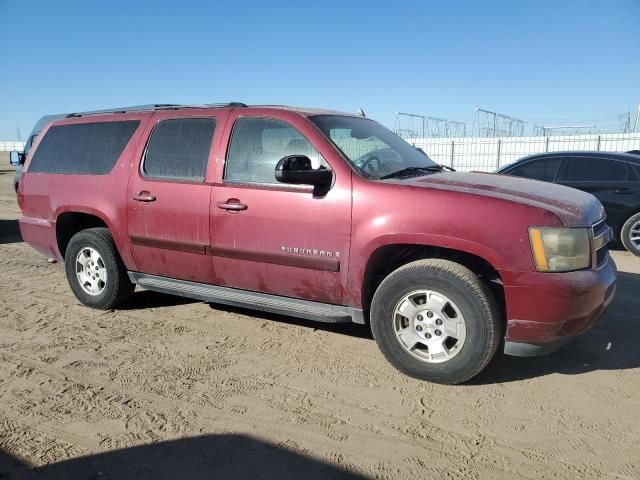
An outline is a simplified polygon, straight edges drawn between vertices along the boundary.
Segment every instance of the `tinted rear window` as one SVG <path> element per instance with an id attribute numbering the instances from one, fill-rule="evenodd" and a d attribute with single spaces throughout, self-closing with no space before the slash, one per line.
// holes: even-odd
<path id="1" fill-rule="evenodd" d="M 139 124 L 139 121 L 123 121 L 119 122 L 107 122 L 52 126 L 47 132 L 37 149 L 29 166 L 29 173 L 48 173 L 61 174 L 102 175 L 108 173 L 113 167 L 125 148 Z"/>
<path id="2" fill-rule="evenodd" d="M 622 162 L 600 158 L 584 157 L 571 158 L 565 177 L 567 181 L 626 181 L 628 178 L 628 170 L 626 164 Z"/>
<path id="3" fill-rule="evenodd" d="M 144 173 L 149 177 L 200 180 L 204 180 L 209 153 L 216 124 L 215 119 L 209 118 L 188 118 L 184 119 L 171 119 L 160 122 L 155 128 L 149 141 L 143 166 Z"/>

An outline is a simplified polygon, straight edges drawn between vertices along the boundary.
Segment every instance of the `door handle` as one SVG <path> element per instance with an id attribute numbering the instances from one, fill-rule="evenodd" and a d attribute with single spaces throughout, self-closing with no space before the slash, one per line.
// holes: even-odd
<path id="1" fill-rule="evenodd" d="M 615 189 L 614 193 L 619 194 L 632 194 L 633 192 L 631 189 L 627 188 L 626 188 Z"/>
<path id="2" fill-rule="evenodd" d="M 226 201 L 217 202 L 217 206 L 218 208 L 234 212 L 242 211 L 248 208 L 246 204 L 241 203 L 238 199 L 233 198 Z"/>
<path id="3" fill-rule="evenodd" d="M 156 200 L 156 197 L 149 192 L 147 191 L 142 191 L 138 194 L 133 196 L 132 198 L 137 201 L 144 202 L 152 202 Z"/>

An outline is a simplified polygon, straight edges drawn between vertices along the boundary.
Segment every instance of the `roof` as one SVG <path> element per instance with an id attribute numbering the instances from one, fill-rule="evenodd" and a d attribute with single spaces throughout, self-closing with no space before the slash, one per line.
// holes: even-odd
<path id="1" fill-rule="evenodd" d="M 282 105 L 249 105 L 246 107 L 253 108 L 259 108 L 280 109 L 289 111 L 293 111 L 301 114 L 305 116 L 326 115 L 332 115 L 349 116 L 361 118 L 363 116 L 357 113 L 352 113 L 327 109 L 323 109 L 315 108 L 294 106 Z"/>
<path id="2" fill-rule="evenodd" d="M 222 108 L 227 107 L 231 108 L 236 107 L 246 107 L 245 103 L 237 102 L 228 102 L 224 103 L 202 104 L 193 105 L 183 104 L 148 104 L 132 106 L 121 107 L 106 109 L 73 113 L 66 114 L 66 117 L 78 117 L 114 113 L 143 112 L 165 110 L 176 110 L 198 108 Z"/>
<path id="3" fill-rule="evenodd" d="M 54 114 L 50 115 L 44 116 L 40 118 L 33 128 L 30 136 L 36 135 L 42 131 L 46 125 L 56 120 L 67 117 L 67 114 Z"/>
<path id="4" fill-rule="evenodd" d="M 597 151 L 559 151 L 557 152 L 550 152 L 534 154 L 524 157 L 517 161 L 512 163 L 511 165 L 536 158 L 544 157 L 546 158 L 576 156 L 587 156 L 595 158 L 601 158 L 612 159 L 629 162 L 637 164 L 640 164 L 640 155 L 623 152 Z"/>
<path id="5" fill-rule="evenodd" d="M 69 118 L 90 116 L 94 115 L 113 114 L 135 112 L 149 112 L 165 110 L 205 109 L 216 108 L 245 108 L 278 109 L 296 112 L 304 116 L 325 115 L 336 115 L 361 117 L 361 115 L 353 113 L 348 113 L 325 109 L 320 109 L 280 105 L 249 105 L 239 102 L 228 102 L 224 103 L 204 104 L 189 105 L 191 104 L 151 104 L 121 107 L 90 111 L 71 113 L 65 115 L 55 116 L 61 118 L 65 117 Z"/>

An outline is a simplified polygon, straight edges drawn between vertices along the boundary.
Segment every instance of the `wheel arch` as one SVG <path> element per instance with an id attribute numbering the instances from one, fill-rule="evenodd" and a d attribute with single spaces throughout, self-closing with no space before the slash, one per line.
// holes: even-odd
<path id="1" fill-rule="evenodd" d="M 99 213 L 76 210 L 66 210 L 58 213 L 56 220 L 56 235 L 57 245 L 60 257 L 64 259 L 67 247 L 72 237 L 79 232 L 89 228 L 104 227 L 112 231 L 107 222 Z"/>
<path id="2" fill-rule="evenodd" d="M 500 267 L 501 263 L 495 261 L 494 256 L 490 260 L 476 251 L 449 247 L 438 244 L 420 243 L 393 242 L 380 245 L 371 252 L 366 261 L 360 285 L 360 301 L 367 318 L 373 296 L 377 288 L 385 277 L 395 270 L 408 263 L 418 260 L 430 258 L 437 258 L 450 260 L 465 266 L 482 278 L 491 290 L 504 315 L 506 305 Z"/>

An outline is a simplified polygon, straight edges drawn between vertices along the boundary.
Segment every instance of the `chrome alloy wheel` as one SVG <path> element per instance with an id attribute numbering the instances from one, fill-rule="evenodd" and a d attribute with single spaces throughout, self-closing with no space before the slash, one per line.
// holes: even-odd
<path id="1" fill-rule="evenodd" d="M 632 225 L 629 231 L 629 239 L 632 244 L 635 248 L 640 250 L 640 220 L 639 220 Z"/>
<path id="2" fill-rule="evenodd" d="M 446 296 L 438 292 L 429 290 L 418 290 L 403 296 L 394 309 L 394 331 L 400 344 L 406 352 L 421 361 L 428 363 L 443 363 L 455 357 L 461 350 L 465 341 L 467 330 L 465 320 L 458 306 Z"/>
<path id="3" fill-rule="evenodd" d="M 80 250 L 76 258 L 75 266 L 76 274 L 79 283 L 83 290 L 87 293 L 94 296 L 101 294 L 106 286 L 107 278 L 107 273 L 105 264 L 99 253 L 94 249 L 90 247 L 85 247 Z"/>

